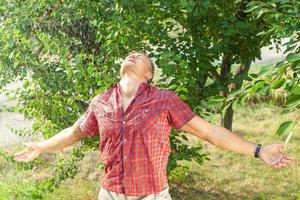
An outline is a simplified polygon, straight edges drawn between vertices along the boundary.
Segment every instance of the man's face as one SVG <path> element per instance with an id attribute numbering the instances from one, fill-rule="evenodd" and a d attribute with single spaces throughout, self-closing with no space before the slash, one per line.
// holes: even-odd
<path id="1" fill-rule="evenodd" d="M 152 78 L 151 65 L 151 63 L 148 57 L 141 53 L 135 52 L 126 57 L 124 61 L 122 62 L 120 72 L 121 77 L 126 73 L 130 73 L 130 74 L 135 76 L 139 79 L 143 81 L 146 81 Z"/>

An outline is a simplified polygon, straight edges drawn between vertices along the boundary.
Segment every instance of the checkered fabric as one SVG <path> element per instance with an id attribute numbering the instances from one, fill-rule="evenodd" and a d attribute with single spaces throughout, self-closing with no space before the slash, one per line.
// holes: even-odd
<path id="1" fill-rule="evenodd" d="M 76 121 L 85 136 L 94 137 L 100 134 L 100 142 L 99 147 L 101 154 L 101 159 L 105 165 L 105 174 L 102 183 L 102 187 L 110 191 L 132 196 L 141 196 L 160 192 L 167 184 L 167 179 L 166 168 L 170 151 L 169 135 L 172 127 L 179 129 L 186 123 L 196 115 L 188 105 L 181 100 L 172 90 L 158 88 L 143 81 L 139 86 L 138 90 L 134 98 L 131 102 L 126 111 L 124 111 L 121 102 L 120 84 L 118 81 L 109 89 L 102 93 L 95 96 L 91 101 L 85 114 Z"/>

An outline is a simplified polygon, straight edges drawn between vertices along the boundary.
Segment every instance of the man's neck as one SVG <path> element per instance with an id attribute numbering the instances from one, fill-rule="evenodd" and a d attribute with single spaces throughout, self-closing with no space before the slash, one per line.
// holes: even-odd
<path id="1" fill-rule="evenodd" d="M 142 81 L 132 76 L 124 75 L 119 82 L 120 84 L 120 90 L 122 97 L 127 98 L 133 98 L 135 95 L 139 87 L 139 86 L 142 82 Z"/>

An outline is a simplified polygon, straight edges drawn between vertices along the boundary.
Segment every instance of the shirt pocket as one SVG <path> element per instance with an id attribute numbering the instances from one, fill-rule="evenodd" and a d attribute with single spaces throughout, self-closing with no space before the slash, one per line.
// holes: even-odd
<path id="1" fill-rule="evenodd" d="M 139 117 L 137 117 L 135 123 L 135 127 L 145 143 L 146 145 L 150 141 L 152 147 L 157 146 L 161 147 L 164 145 L 165 139 L 163 131 L 164 131 L 164 127 L 160 126 L 162 125 L 161 117 L 160 108 L 156 107 L 152 107 L 150 108 L 146 107 L 144 108 L 139 109 L 141 110 L 137 110 L 139 114 L 135 115 Z"/>
<path id="2" fill-rule="evenodd" d="M 99 115 L 99 127 L 100 137 L 104 140 L 110 139 L 112 141 L 114 140 L 114 136 L 115 138 L 118 131 L 120 121 L 117 115 L 118 114 L 113 111 L 107 111 L 109 112 L 104 112 L 100 114 Z"/>
<path id="3" fill-rule="evenodd" d="M 139 129 L 144 128 L 142 127 L 148 126 L 146 125 L 154 119 L 156 114 L 158 113 L 156 108 L 149 107 L 143 108 L 145 107 L 142 107 L 135 109 L 130 118 L 129 124 L 134 126 L 134 128 Z"/>
<path id="4" fill-rule="evenodd" d="M 118 118 L 117 113 L 116 113 L 113 111 L 107 111 L 105 112 L 104 112 L 100 114 L 99 115 L 100 121 L 101 119 L 103 124 L 105 122 L 112 123 L 117 122 L 118 120 Z"/>

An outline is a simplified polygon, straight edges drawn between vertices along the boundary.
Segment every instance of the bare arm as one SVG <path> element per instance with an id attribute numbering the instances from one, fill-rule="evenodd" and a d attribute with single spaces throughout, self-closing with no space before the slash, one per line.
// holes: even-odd
<path id="1" fill-rule="evenodd" d="M 43 153 L 46 152 L 61 151 L 65 148 L 74 144 L 79 141 L 83 138 L 83 134 L 82 134 L 80 129 L 76 124 L 72 126 L 65 129 L 64 129 L 57 134 L 47 140 L 37 143 L 37 145 L 40 149 L 42 154 Z"/>
<path id="2" fill-rule="evenodd" d="M 198 137 L 209 142 L 210 143 L 221 148 L 246 155 L 254 155 L 256 144 L 255 144 L 244 139 L 231 132 L 227 129 L 223 127 L 209 123 L 209 122 L 196 115 L 195 117 L 191 119 L 188 123 L 183 126 L 182 125 L 181 131 L 182 130 Z"/>
<path id="3" fill-rule="evenodd" d="M 257 145 L 240 137 L 223 127 L 209 123 L 209 122 L 196 115 L 187 123 L 181 127 L 181 130 L 189 133 L 209 142 L 210 143 L 221 148 L 246 155 L 250 155 L 253 156 Z M 286 166 L 292 162 L 293 158 L 289 156 L 283 154 L 283 144 L 272 144 L 267 146 L 262 147 L 259 154 L 259 158 L 267 164 L 271 165 L 272 167 L 279 168 Z"/>
<path id="4" fill-rule="evenodd" d="M 37 158 L 41 154 L 47 152 L 57 151 L 61 151 L 65 148 L 72 145 L 80 140 L 84 137 L 81 131 L 81 130 L 76 123 L 74 125 L 65 129 L 61 131 L 57 134 L 47 140 L 40 142 L 36 142 L 24 143 L 27 147 L 23 150 L 15 154 L 15 158 L 17 161 L 21 161 L 28 162 L 33 160 Z"/>

